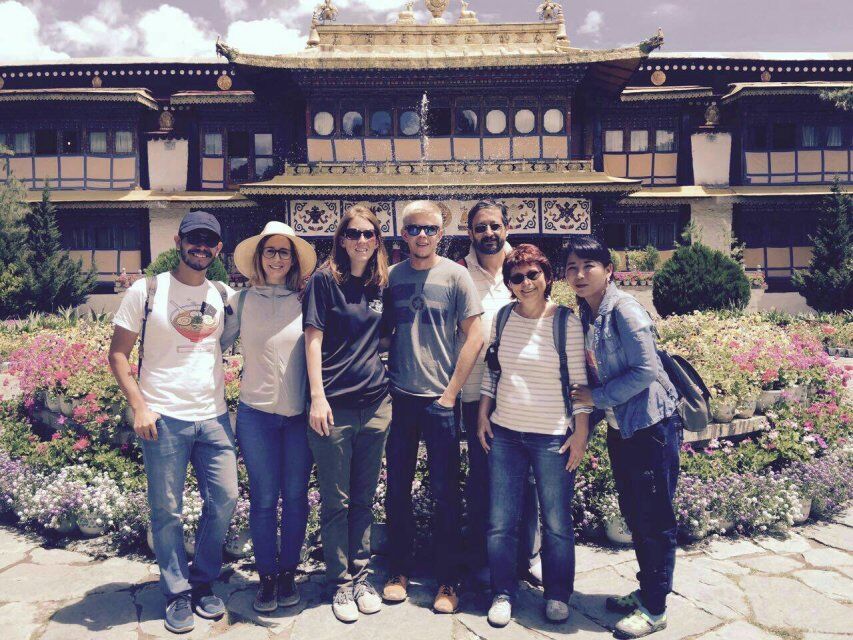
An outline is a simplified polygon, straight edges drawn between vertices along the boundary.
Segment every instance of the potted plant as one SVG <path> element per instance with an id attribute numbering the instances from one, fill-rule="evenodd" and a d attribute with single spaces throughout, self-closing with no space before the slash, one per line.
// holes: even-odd
<path id="1" fill-rule="evenodd" d="M 714 422 L 721 423 L 730 423 L 734 418 L 736 410 L 736 398 L 722 395 L 715 395 L 710 401 L 712 415 Z"/>
<path id="2" fill-rule="evenodd" d="M 711 512 L 712 498 L 709 483 L 699 478 L 689 474 L 683 474 L 680 478 L 673 506 L 675 510 L 678 524 L 679 533 L 686 541 L 693 542 L 703 539 L 711 531 L 719 526 L 716 520 L 712 519 Z"/>
<path id="3" fill-rule="evenodd" d="M 598 497 L 595 501 L 595 508 L 599 512 L 601 520 L 604 524 L 605 534 L 608 540 L 617 545 L 631 545 L 633 541 L 631 532 L 622 516 L 615 493 L 607 493 Z"/>
<path id="4" fill-rule="evenodd" d="M 119 487 L 106 473 L 101 472 L 91 478 L 82 493 L 81 505 L 77 514 L 77 523 L 82 534 L 89 537 L 103 535 L 109 529 L 115 525 L 115 514 L 125 500 Z"/>
<path id="5" fill-rule="evenodd" d="M 249 513 L 250 507 L 249 500 L 242 496 L 238 498 L 234 513 L 226 536 L 225 549 L 226 553 L 235 558 L 242 558 L 252 554 L 252 549 L 251 534 L 249 528 Z"/>
<path id="6" fill-rule="evenodd" d="M 38 522 L 43 526 L 64 535 L 71 533 L 77 528 L 77 514 L 81 507 L 85 488 L 85 483 L 74 477 L 74 467 L 66 467 L 59 472 L 46 486 L 36 491 L 33 497 Z"/>
<path id="7" fill-rule="evenodd" d="M 183 525 L 184 547 L 188 556 L 193 556 L 195 549 L 195 538 L 202 511 L 203 504 L 201 496 L 197 490 L 186 489 L 184 493 L 182 514 L 181 518 Z"/>
<path id="8" fill-rule="evenodd" d="M 759 390 L 746 384 L 743 384 L 738 386 L 735 417 L 739 419 L 747 419 L 753 417 L 756 411 Z"/>

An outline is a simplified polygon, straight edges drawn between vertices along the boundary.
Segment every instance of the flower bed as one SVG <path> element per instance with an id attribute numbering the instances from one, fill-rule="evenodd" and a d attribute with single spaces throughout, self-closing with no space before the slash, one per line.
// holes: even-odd
<path id="1" fill-rule="evenodd" d="M 823 349 L 827 338 L 850 331 L 850 317 L 795 318 L 771 314 L 701 314 L 664 319 L 658 324 L 664 348 L 687 355 L 719 399 L 778 388 L 780 403 L 766 408 L 767 428 L 740 441 L 716 440 L 699 449 L 685 444 L 682 454 L 682 475 L 676 503 L 680 528 L 687 540 L 731 530 L 746 534 L 787 528 L 799 520 L 807 501 L 818 516 L 831 513 L 853 497 L 853 460 L 849 447 L 853 411 L 842 387 L 849 373 L 834 365 Z M 16 344 L 7 354 L 24 395 L 0 409 L 0 506 L 25 526 L 66 533 L 82 524 L 89 533 L 107 532 L 117 548 L 144 545 L 148 514 L 141 454 L 135 438 L 126 439 L 125 404 L 107 367 L 106 354 L 111 329 L 104 318 L 71 319 L 37 318 L 0 327 L 0 344 Z M 578 536 L 597 537 L 618 519 L 619 512 L 602 429 L 598 430 L 577 476 L 573 508 Z M 432 505 L 424 453 L 421 449 L 413 488 L 419 548 L 428 548 Z M 240 497 L 228 536 L 229 549 L 236 555 L 247 553 L 248 498 L 246 469 L 239 461 Z M 57 418 L 56 430 L 38 422 L 43 407 L 57 393 L 74 402 L 70 416 Z M 197 525 L 199 499 L 193 474 L 188 476 L 184 524 L 189 547 Z M 239 394 L 240 357 L 229 357 L 226 366 L 226 393 L 229 409 L 235 409 Z M 319 523 L 319 494 L 313 477 L 309 493 L 308 547 L 315 545 Z M 376 520 L 384 521 L 385 475 L 383 470 L 374 505 Z M 811 400 L 791 393 L 792 386 L 807 389 Z"/>

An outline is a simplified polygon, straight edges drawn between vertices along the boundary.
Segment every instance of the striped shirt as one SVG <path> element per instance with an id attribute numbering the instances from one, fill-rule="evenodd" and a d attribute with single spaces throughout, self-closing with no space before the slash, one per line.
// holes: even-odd
<path id="1" fill-rule="evenodd" d="M 494 276 L 480 266 L 473 246 L 464 261 L 472 278 L 483 309 L 481 320 L 484 334 L 491 325 L 499 309 L 509 303 L 512 298 L 509 290 L 504 283 L 501 270 Z M 484 361 L 485 351 L 485 345 L 475 360 L 474 366 L 462 389 L 462 402 L 479 402 L 481 387 L 486 366 Z M 504 251 L 508 253 L 511 248 L 507 244 Z M 459 340 L 460 348 L 463 340 Z"/>
<path id="2" fill-rule="evenodd" d="M 559 370 L 559 358 L 554 344 L 553 325 L 555 315 L 532 319 L 524 318 L 513 310 L 502 332 L 498 354 L 502 372 L 495 391 L 495 374 L 486 367 L 481 393 L 497 399 L 491 419 L 495 424 L 512 430 L 549 435 L 560 435 L 574 429 L 573 421 L 566 416 Z M 572 384 L 587 385 L 582 324 L 575 314 L 569 314 L 567 324 L 566 352 L 568 359 L 569 377 Z M 593 408 L 574 403 L 573 414 L 590 413 Z M 488 345 L 494 341 L 496 319 L 492 323 Z"/>

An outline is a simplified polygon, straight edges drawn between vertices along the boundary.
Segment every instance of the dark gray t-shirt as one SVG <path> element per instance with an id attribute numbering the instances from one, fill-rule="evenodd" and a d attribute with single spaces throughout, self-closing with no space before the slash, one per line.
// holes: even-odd
<path id="1" fill-rule="evenodd" d="M 415 396 L 440 396 L 448 384 L 455 368 L 458 340 L 462 338 L 457 326 L 464 320 L 482 313 L 482 307 L 472 279 L 466 268 L 442 256 L 433 268 L 422 270 L 413 269 L 408 260 L 393 266 L 390 272 L 389 283 L 384 293 L 383 313 L 387 331 L 394 330 L 390 351 L 389 372 L 393 389 Z"/>

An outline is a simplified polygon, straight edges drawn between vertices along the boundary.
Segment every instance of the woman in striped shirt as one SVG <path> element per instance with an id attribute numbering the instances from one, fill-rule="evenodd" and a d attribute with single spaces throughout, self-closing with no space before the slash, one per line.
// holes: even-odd
<path id="1" fill-rule="evenodd" d="M 553 622 L 563 621 L 569 616 L 568 601 L 573 589 L 574 571 L 574 538 L 571 505 L 576 470 L 586 450 L 591 406 L 571 402 L 564 393 L 554 324 L 558 315 L 558 306 L 549 300 L 553 272 L 548 259 L 533 245 L 521 244 L 508 255 L 503 267 L 503 277 L 515 300 L 499 337 L 496 357 L 499 369 L 488 368 L 483 378 L 478 424 L 479 439 L 489 458 L 490 490 L 490 523 L 487 541 L 493 598 L 488 617 L 493 626 L 504 626 L 509 622 L 516 583 L 516 559 L 523 493 L 528 471 L 532 466 L 544 524 L 542 558 L 546 617 Z M 566 350 L 569 378 L 573 383 L 586 385 L 582 327 L 577 317 L 569 312 L 566 317 Z M 490 344 L 495 341 L 497 318 L 492 326 Z"/>

